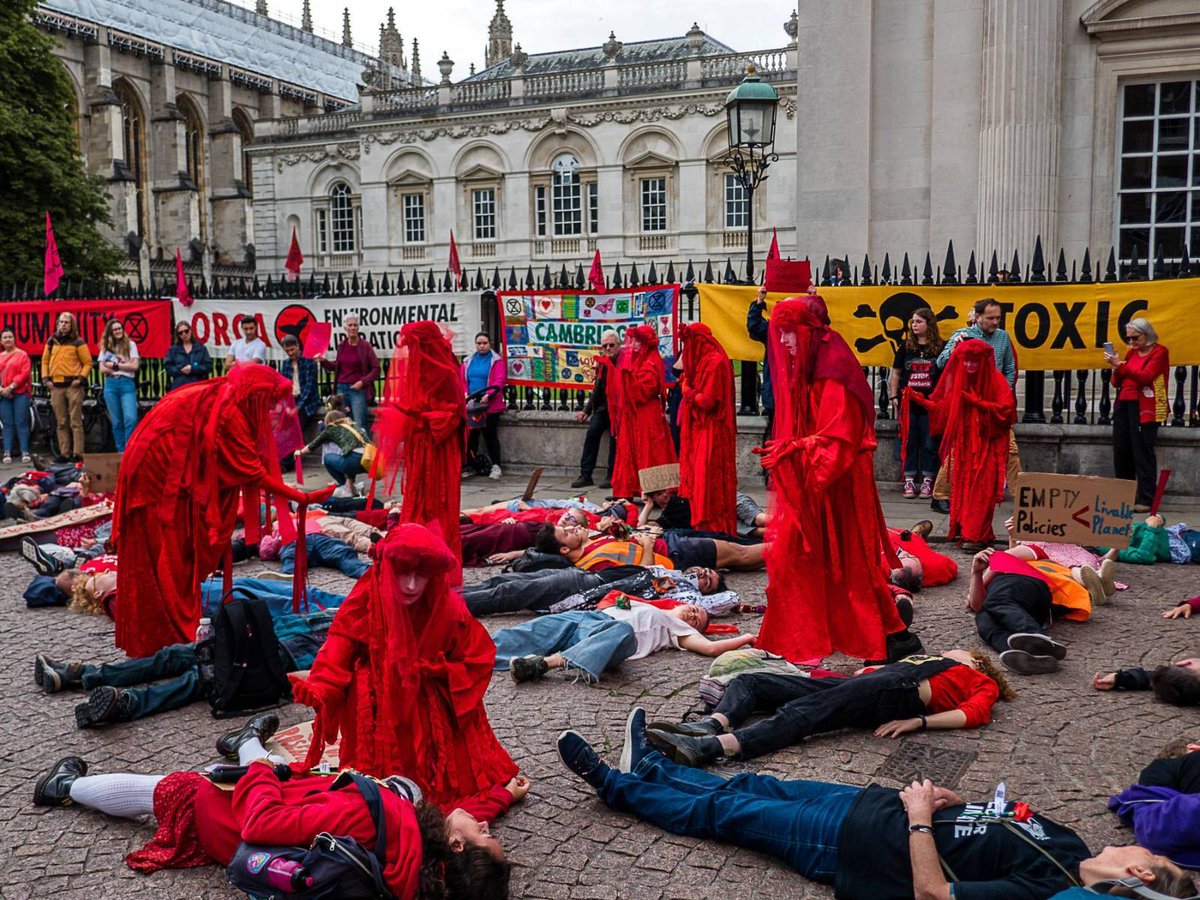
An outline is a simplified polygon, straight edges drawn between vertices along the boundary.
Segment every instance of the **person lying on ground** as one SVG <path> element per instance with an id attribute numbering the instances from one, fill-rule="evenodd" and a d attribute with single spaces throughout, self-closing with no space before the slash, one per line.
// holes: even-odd
<path id="1" fill-rule="evenodd" d="M 1151 671 L 1143 668 L 1129 668 L 1110 673 L 1096 673 L 1091 684 L 1095 689 L 1103 691 L 1131 691 L 1153 690 L 1156 700 L 1176 706 L 1200 706 L 1200 658 L 1188 658 L 1171 664 L 1158 666 Z"/>
<path id="2" fill-rule="evenodd" d="M 691 766 L 703 766 L 727 756 L 752 759 L 798 743 L 808 737 L 845 728 L 871 728 L 877 737 L 897 738 L 904 734 L 931 729 L 977 728 L 989 722 L 995 701 L 1016 699 L 1003 675 L 982 652 L 955 649 L 938 656 L 914 656 L 877 668 L 863 669 L 852 677 L 799 677 L 766 672 L 748 672 L 731 679 L 713 713 L 692 723 L 653 722 L 647 727 L 650 742 L 673 761 Z M 744 724 L 754 713 L 769 713 L 768 717 L 748 726 Z"/>
<path id="3" fill-rule="evenodd" d="M 667 531 L 660 537 L 653 534 L 634 532 L 628 540 L 588 531 L 576 525 L 544 525 L 538 532 L 534 546 L 538 551 L 551 555 L 561 555 L 577 567 L 590 570 L 616 565 L 660 565 L 668 568 L 687 569 L 695 566 L 738 571 L 754 571 L 764 568 L 764 544 L 744 545 L 711 538 L 690 537 Z"/>
<path id="4" fill-rule="evenodd" d="M 1131 876 L 1171 897 L 1190 897 L 1191 880 L 1176 864 L 1140 846 L 1108 847 L 1094 855 L 1074 831 L 1015 801 L 971 802 L 925 779 L 899 791 L 878 785 L 863 787 L 742 773 L 730 779 L 674 763 L 646 743 L 644 711 L 635 707 L 629 718 L 620 769 L 608 765 L 578 732 L 565 731 L 558 740 L 558 752 L 565 766 L 590 785 L 607 805 L 678 835 L 723 841 L 776 857 L 810 880 L 834 886 L 837 897 L 846 900 L 917 898 L 945 900 L 1043 900 L 1060 889 Z M 947 882 L 946 871 L 953 872 L 954 883 Z"/>
<path id="5" fill-rule="evenodd" d="M 1180 749 L 1153 761 L 1143 769 L 1136 784 L 1108 800 L 1108 807 L 1125 825 L 1132 828 L 1138 844 L 1166 857 L 1186 869 L 1200 869 L 1200 751 L 1200 743 L 1186 743 Z"/>
<path id="6" fill-rule="evenodd" d="M 1151 514 L 1141 523 L 1134 524 L 1129 547 L 1124 549 L 1110 548 L 1104 554 L 1104 559 L 1139 565 L 1151 565 L 1158 562 L 1172 562 L 1170 539 L 1167 531 L 1165 518 L 1157 514 Z"/>
<path id="7" fill-rule="evenodd" d="M 893 549 L 905 567 L 916 570 L 916 574 L 920 576 L 922 586 L 940 586 L 953 581 L 958 576 L 958 565 L 955 560 L 934 550 L 927 542 L 922 534 L 910 529 L 887 528 L 888 537 Z M 895 571 L 888 566 L 889 576 L 895 576 Z M 905 562 L 906 559 L 915 559 L 916 562 Z"/>
<path id="8" fill-rule="evenodd" d="M 1084 622 L 1091 614 L 1090 592 L 1063 566 L 1037 559 L 1034 547 L 1018 547 L 1013 550 L 996 552 L 991 548 L 980 551 L 973 559 L 967 607 L 974 614 L 979 636 L 1000 654 L 1000 663 L 1021 675 L 1043 674 L 1057 671 L 1059 662 L 1067 657 L 1066 647 L 1049 637 L 1047 631 L 1053 611 L 1055 617 Z M 1098 584 L 1100 575 L 1089 569 Z"/>
<path id="9" fill-rule="evenodd" d="M 1094 589 L 1096 581 L 1091 574 L 1085 574 L 1085 570 L 1092 569 L 1098 575 L 1106 599 L 1110 599 L 1119 590 L 1124 590 L 1127 586 L 1115 580 L 1116 563 L 1079 545 L 1033 541 L 1020 541 L 1015 538 L 1015 520 L 1011 516 L 1003 523 L 1008 537 L 1008 551 L 1013 552 L 1016 547 L 1031 548 L 1021 553 L 1022 558 L 1034 558 L 1047 560 L 1066 567 L 1072 572 L 1075 579 L 1083 584 L 1086 577 L 1088 589 Z"/>
<path id="10" fill-rule="evenodd" d="M 614 534 L 627 532 L 628 527 L 625 523 L 625 504 L 619 503 L 605 511 L 605 516 L 599 516 L 576 506 L 519 511 L 500 519 L 493 518 L 488 524 L 471 523 L 462 525 L 464 542 L 470 542 L 464 548 L 464 565 L 501 565 L 520 559 L 534 544 L 537 533 L 544 524 L 574 525 L 586 529 L 594 528 Z M 562 564 L 565 568 L 570 564 L 563 560 Z"/>
<path id="11" fill-rule="evenodd" d="M 711 569 L 696 567 L 683 571 L 658 567 L 617 566 L 597 571 L 586 571 L 575 567 L 524 572 L 501 573 L 480 583 L 463 586 L 462 597 L 475 617 L 528 610 L 561 612 L 592 607 L 611 589 L 646 599 L 663 598 L 699 606 L 714 616 L 729 614 L 738 603 L 738 594 L 728 589 L 723 576 Z"/>
<path id="12" fill-rule="evenodd" d="M 1200 596 L 1198 596 L 1181 601 L 1173 608 L 1162 613 L 1162 618 L 1169 619 L 1182 618 L 1187 619 L 1192 617 L 1194 611 L 1200 608 Z"/>
<path id="13" fill-rule="evenodd" d="M 77 568 L 85 563 L 106 553 L 105 540 L 86 539 L 83 546 L 72 548 L 53 543 L 40 544 L 32 535 L 27 535 L 21 539 L 21 555 L 34 566 L 39 575 L 52 577 L 66 570 Z"/>
<path id="14" fill-rule="evenodd" d="M 242 842 L 271 846 L 309 846 L 320 833 L 350 837 L 371 851 L 379 834 L 355 782 L 336 779 L 336 774 L 292 774 L 284 780 L 279 758 L 269 757 L 264 745 L 279 720 L 273 715 L 256 717 L 244 728 L 221 737 L 217 749 L 247 768 L 232 792 L 220 789 L 202 772 L 177 772 L 167 775 L 106 774 L 90 776 L 88 763 L 76 755 L 61 759 L 36 781 L 33 804 L 45 807 L 81 806 L 126 819 L 153 815 L 158 829 L 149 844 L 125 857 L 130 868 L 142 873 L 212 864 L 228 866 Z M 387 848 L 381 875 L 390 893 L 399 900 L 450 898 L 457 900 L 499 900 L 508 896 L 510 865 L 488 826 L 465 809 L 455 808 L 445 818 L 437 807 L 423 801 L 421 791 L 408 778 L 392 776 L 379 783 Z"/>
<path id="15" fill-rule="evenodd" d="M 646 493 L 642 496 L 645 502 L 639 514 L 638 525 L 643 526 L 648 523 L 653 512 L 660 511 L 656 521 L 663 530 L 674 530 L 688 532 L 693 529 L 692 515 L 689 501 L 674 489 Z M 765 510 L 748 494 L 736 492 L 737 538 L 761 538 L 765 536 L 767 516 Z"/>
<path id="16" fill-rule="evenodd" d="M 643 602 L 632 601 L 627 609 L 615 604 L 602 609 L 551 614 L 500 630 L 492 635 L 496 648 L 495 670 L 509 670 L 514 681 L 522 682 L 541 679 L 548 671 L 561 668 L 581 676 L 587 681 L 598 681 L 607 669 L 616 667 L 626 660 L 640 659 L 667 648 L 687 650 L 704 656 L 715 657 L 727 651 L 754 644 L 755 636 L 747 633 L 723 640 L 710 641 L 702 634 L 709 627 L 709 615 L 697 605 L 684 605 L 665 611 Z"/>
<path id="17" fill-rule="evenodd" d="M 325 567 L 337 570 L 349 577 L 357 580 L 370 567 L 370 563 L 361 559 L 357 550 L 346 540 L 323 533 L 305 535 L 307 567 Z M 294 571 L 296 552 L 296 540 L 285 543 L 277 539 L 264 538 L 260 543 L 260 555 L 265 561 L 275 557 L 280 561 L 282 574 L 291 575 Z"/>

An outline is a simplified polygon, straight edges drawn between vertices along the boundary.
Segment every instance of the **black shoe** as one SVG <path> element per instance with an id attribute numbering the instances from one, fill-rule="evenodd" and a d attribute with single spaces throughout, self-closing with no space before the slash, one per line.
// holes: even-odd
<path id="1" fill-rule="evenodd" d="M 1066 658 L 1067 654 L 1066 647 L 1045 635 L 1034 633 L 1017 633 L 1010 636 L 1007 641 L 1009 649 L 1021 651 L 1037 656 L 1041 655 L 1050 656 L 1060 661 Z"/>
<path id="2" fill-rule="evenodd" d="M 906 628 L 911 627 L 914 617 L 914 610 L 912 601 L 910 596 L 902 595 L 895 600 L 897 611 L 902 621 Z"/>
<path id="3" fill-rule="evenodd" d="M 914 524 L 911 528 L 910 532 L 923 538 L 929 537 L 934 527 L 932 521 L 927 519 L 923 519 Z"/>
<path id="4" fill-rule="evenodd" d="M 129 721 L 128 691 L 109 686 L 101 686 L 92 690 L 84 702 L 76 706 L 75 713 L 77 728 L 90 728 L 122 721 Z"/>
<path id="5" fill-rule="evenodd" d="M 937 499 L 936 498 L 931 500 L 930 509 L 941 514 L 949 514 L 950 510 L 950 501 Z"/>
<path id="6" fill-rule="evenodd" d="M 906 629 L 906 630 L 887 635 L 886 643 L 887 657 L 887 663 L 897 662 L 907 657 L 924 653 L 923 644 L 917 635 Z"/>
<path id="7" fill-rule="evenodd" d="M 277 731 L 280 723 L 277 715 L 273 713 L 265 713 L 254 717 L 247 721 L 243 727 L 226 733 L 219 738 L 216 743 L 216 750 L 218 754 L 231 761 L 237 761 L 239 748 L 250 740 L 256 738 L 264 745 Z"/>
<path id="8" fill-rule="evenodd" d="M 86 761 L 77 756 L 70 756 L 59 760 L 44 774 L 35 783 L 33 798 L 34 805 L 50 807 L 65 807 L 71 805 L 70 790 L 76 779 L 87 775 L 88 767 Z"/>
<path id="9" fill-rule="evenodd" d="M 701 767 L 722 757 L 723 749 L 716 737 L 693 737 L 669 733 L 649 728 L 646 733 L 649 742 L 666 756 L 675 762 L 692 767 Z"/>
<path id="10" fill-rule="evenodd" d="M 1057 671 L 1059 667 L 1058 662 L 1052 655 L 1035 655 L 1022 650 L 1010 650 L 1000 653 L 999 659 L 1001 663 L 1010 670 L 1022 675 L 1050 674 Z"/>
<path id="11" fill-rule="evenodd" d="M 610 478 L 605 477 L 599 484 L 598 487 L 606 490 L 612 487 Z"/>
<path id="12" fill-rule="evenodd" d="M 58 454 L 53 457 L 53 463 L 56 465 L 64 465 L 69 463 L 72 461 L 70 457 L 65 456 L 61 454 Z"/>
<path id="13" fill-rule="evenodd" d="M 569 730 L 562 732 L 557 741 L 557 747 L 560 758 L 567 767 L 594 788 L 599 791 L 612 768 L 601 759 L 590 744 L 577 732 Z"/>
<path id="14" fill-rule="evenodd" d="M 35 657 L 34 676 L 35 682 L 47 693 L 56 693 L 66 688 L 77 687 L 82 687 L 81 679 L 83 667 L 83 663 L 59 663 L 40 654 Z"/>
<path id="15" fill-rule="evenodd" d="M 649 744 L 646 737 L 646 717 L 645 710 L 641 707 L 634 707 L 628 716 L 625 729 L 625 741 L 622 751 L 618 768 L 624 772 L 631 772 L 653 748 Z"/>
<path id="16" fill-rule="evenodd" d="M 570 484 L 571 488 L 576 489 L 594 486 L 594 480 L 589 476 L 583 476 L 581 475 Z"/>
<path id="17" fill-rule="evenodd" d="M 25 536 L 21 542 L 21 553 L 24 558 L 31 563 L 39 574 L 45 576 L 54 576 L 65 570 L 67 565 L 44 551 L 35 539 L 31 536 Z"/>
<path id="18" fill-rule="evenodd" d="M 540 679 L 550 670 L 543 656 L 532 654 L 520 657 L 513 657 L 509 663 L 510 675 L 514 681 L 520 683 Z"/>
<path id="19" fill-rule="evenodd" d="M 652 722 L 648 727 L 662 732 L 692 737 L 699 737 L 714 736 L 724 733 L 724 729 L 716 719 L 707 716 L 694 722 L 681 722 L 659 721 Z"/>

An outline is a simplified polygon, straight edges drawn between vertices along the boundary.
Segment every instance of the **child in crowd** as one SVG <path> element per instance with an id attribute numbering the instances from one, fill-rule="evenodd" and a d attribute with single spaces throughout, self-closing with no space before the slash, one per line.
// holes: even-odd
<path id="1" fill-rule="evenodd" d="M 1129 547 L 1125 549 L 1109 549 L 1104 555 L 1104 559 L 1141 565 L 1151 565 L 1158 562 L 1172 562 L 1170 542 L 1164 517 L 1158 514 L 1150 514 L 1143 523 L 1138 523 L 1134 525 Z"/>

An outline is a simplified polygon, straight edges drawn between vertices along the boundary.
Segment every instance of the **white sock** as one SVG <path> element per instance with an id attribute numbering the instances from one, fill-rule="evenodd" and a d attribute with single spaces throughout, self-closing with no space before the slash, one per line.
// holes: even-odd
<path id="1" fill-rule="evenodd" d="M 155 788 L 165 775 L 103 774 L 77 778 L 71 786 L 70 797 L 76 803 L 117 817 L 130 818 L 153 814 L 153 796 Z"/>
<path id="2" fill-rule="evenodd" d="M 238 750 L 239 765 L 246 766 L 251 762 L 265 757 L 276 763 L 287 763 L 282 757 L 274 754 L 269 754 L 258 738 L 254 737 L 245 742 Z"/>

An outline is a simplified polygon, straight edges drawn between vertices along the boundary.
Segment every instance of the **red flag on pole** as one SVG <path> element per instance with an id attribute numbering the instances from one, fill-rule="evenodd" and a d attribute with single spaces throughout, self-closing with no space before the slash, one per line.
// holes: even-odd
<path id="1" fill-rule="evenodd" d="M 184 270 L 180 249 L 177 246 L 176 261 L 176 291 L 177 299 L 186 307 L 190 307 L 194 302 L 189 290 Z"/>
<path id="2" fill-rule="evenodd" d="M 285 264 L 285 276 L 287 281 L 294 281 L 299 278 L 300 272 L 304 259 L 299 244 L 296 229 L 294 228 L 288 253 Z"/>
<path id="3" fill-rule="evenodd" d="M 603 292 L 606 290 L 600 251 L 597 249 L 595 253 L 589 276 L 589 284 L 594 292 Z"/>
<path id="4" fill-rule="evenodd" d="M 452 229 L 450 233 L 449 254 L 448 271 L 455 276 L 455 289 L 461 288 L 462 274 L 462 268 L 454 236 Z"/>
<path id="5" fill-rule="evenodd" d="M 775 228 L 773 228 L 773 237 L 766 258 L 767 261 L 778 259 L 780 258 L 780 254 L 777 236 L 777 232 Z"/>
<path id="6" fill-rule="evenodd" d="M 46 243 L 44 263 L 44 291 L 46 296 L 52 295 L 57 289 L 64 272 L 56 242 L 49 212 L 46 211 Z"/>

